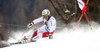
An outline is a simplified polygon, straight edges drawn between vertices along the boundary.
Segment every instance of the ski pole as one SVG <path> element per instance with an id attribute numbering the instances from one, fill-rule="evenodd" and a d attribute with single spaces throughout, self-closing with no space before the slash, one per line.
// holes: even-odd
<path id="1" fill-rule="evenodd" d="M 27 27 L 26 30 L 23 32 L 22 37 L 28 29 Z"/>
<path id="2" fill-rule="evenodd" d="M 87 0 L 86 6 L 88 4 L 89 0 Z"/>
<path id="3" fill-rule="evenodd" d="M 75 30 L 79 23 L 82 18 L 83 14 L 83 12 L 80 18 L 75 27 L 73 31 L 75 31 Z"/>
<path id="4" fill-rule="evenodd" d="M 90 23 L 86 14 L 85 12 L 84 14 L 87 20 L 91 30 L 93 30 Z"/>

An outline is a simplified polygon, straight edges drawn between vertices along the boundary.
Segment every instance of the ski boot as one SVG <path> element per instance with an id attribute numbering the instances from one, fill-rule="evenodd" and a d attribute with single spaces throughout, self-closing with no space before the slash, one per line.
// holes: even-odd
<path id="1" fill-rule="evenodd" d="M 20 41 L 19 39 L 19 44 L 22 44 L 30 42 L 26 37 L 25 35 L 24 38 L 23 37 Z"/>

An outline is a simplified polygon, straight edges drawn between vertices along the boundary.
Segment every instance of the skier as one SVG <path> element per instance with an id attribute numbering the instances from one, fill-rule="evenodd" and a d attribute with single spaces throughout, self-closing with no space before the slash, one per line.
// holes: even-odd
<path id="1" fill-rule="evenodd" d="M 50 11 L 48 9 L 44 9 L 42 12 L 42 17 L 39 18 L 34 20 L 26 26 L 28 26 L 28 28 L 31 28 L 33 25 L 43 21 L 45 24 L 46 25 L 44 25 L 39 29 L 34 32 L 30 40 L 33 42 L 34 42 L 41 38 L 48 37 L 50 38 L 48 39 L 53 39 L 53 34 L 56 28 L 56 19 L 52 16 L 50 15 Z"/>

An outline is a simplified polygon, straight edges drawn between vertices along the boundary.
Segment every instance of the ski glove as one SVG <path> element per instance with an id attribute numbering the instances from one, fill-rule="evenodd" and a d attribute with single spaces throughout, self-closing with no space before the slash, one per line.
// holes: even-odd
<path id="1" fill-rule="evenodd" d="M 49 39 L 53 39 L 53 35 L 51 34 L 49 34 Z"/>
<path id="2" fill-rule="evenodd" d="M 27 27 L 30 28 L 34 25 L 33 24 L 32 22 L 28 24 Z"/>

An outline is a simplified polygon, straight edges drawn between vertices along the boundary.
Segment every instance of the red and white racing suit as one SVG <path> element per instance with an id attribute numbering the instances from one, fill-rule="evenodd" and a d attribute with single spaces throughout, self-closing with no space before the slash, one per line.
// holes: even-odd
<path id="1" fill-rule="evenodd" d="M 46 25 L 44 25 L 39 29 L 34 32 L 31 38 L 31 41 L 38 40 L 40 38 L 48 37 L 49 34 L 52 34 L 52 36 L 56 28 L 56 20 L 53 16 L 49 16 L 48 20 L 47 20 L 43 17 L 41 17 L 32 21 L 33 24 L 36 24 L 43 21 L 45 24 Z"/>

